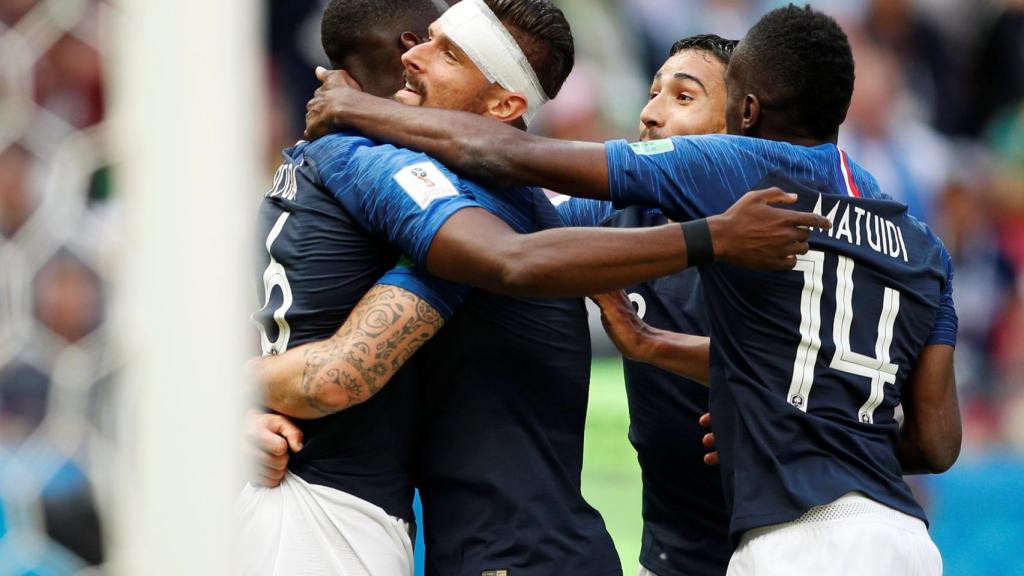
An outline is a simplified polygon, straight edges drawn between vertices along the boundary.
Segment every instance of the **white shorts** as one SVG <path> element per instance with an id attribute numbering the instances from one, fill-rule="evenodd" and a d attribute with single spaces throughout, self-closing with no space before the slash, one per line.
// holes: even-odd
<path id="1" fill-rule="evenodd" d="M 412 576 L 414 568 L 413 547 L 407 522 L 389 515 L 380 507 L 336 489 L 310 484 L 289 472 L 278 488 L 262 488 L 246 484 L 236 502 L 241 521 L 240 544 L 241 575 L 250 576 Z"/>
<path id="2" fill-rule="evenodd" d="M 942 576 L 941 557 L 922 521 L 856 493 L 849 493 L 831 503 L 812 508 L 799 519 L 791 522 L 754 529 L 745 533 L 728 566 L 727 576 L 824 576 L 886 574 L 906 576 Z"/>

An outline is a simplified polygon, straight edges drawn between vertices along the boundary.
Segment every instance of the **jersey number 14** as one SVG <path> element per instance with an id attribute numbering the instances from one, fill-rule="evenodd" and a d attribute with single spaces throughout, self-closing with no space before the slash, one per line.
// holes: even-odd
<path id="1" fill-rule="evenodd" d="M 852 303 L 854 284 L 853 280 L 854 260 L 840 255 L 838 260 L 836 283 L 836 316 L 833 322 L 833 338 L 836 350 L 830 365 L 832 369 L 868 378 L 871 384 L 869 396 L 857 413 L 858 420 L 869 424 L 874 422 L 874 412 L 884 399 L 884 384 L 895 384 L 898 366 L 889 360 L 895 322 L 899 312 L 900 292 L 885 286 L 881 312 L 878 321 L 874 358 L 852 351 L 850 344 L 850 335 L 854 314 Z M 821 344 L 821 302 L 825 256 L 824 252 L 812 251 L 798 257 L 794 270 L 802 272 L 804 280 L 800 306 L 800 341 L 794 362 L 794 369 L 787 397 L 790 404 L 806 413 L 810 393 L 814 383 L 814 371 Z"/>

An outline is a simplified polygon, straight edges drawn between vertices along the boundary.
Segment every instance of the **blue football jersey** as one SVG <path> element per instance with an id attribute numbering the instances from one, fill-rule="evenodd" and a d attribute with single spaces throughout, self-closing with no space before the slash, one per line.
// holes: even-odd
<path id="1" fill-rule="evenodd" d="M 428 575 L 474 576 L 505 571 L 519 575 L 590 574 L 597 576 L 622 574 L 618 557 L 600 515 L 582 497 L 580 487 L 584 427 L 589 383 L 590 351 L 585 309 L 581 299 L 516 299 L 477 290 L 470 293 L 441 331 L 416 355 L 425 392 L 419 485 L 423 505 Z M 466 207 L 480 207 L 492 212 L 521 234 L 562 225 L 559 217 L 541 191 L 531 188 L 492 191 L 460 178 L 427 156 L 389 146 L 379 146 L 354 153 L 344 180 L 349 186 L 335 188 L 333 179 L 326 181 L 344 207 L 375 237 L 393 244 L 417 266 L 423 267 L 433 237 L 450 215 Z M 382 281 L 395 282 L 404 269 L 389 272 Z M 329 136 L 313 144 L 327 150 L 333 145 Z"/>
<path id="2" fill-rule="evenodd" d="M 323 181 L 330 173 L 317 160 L 304 154 L 308 145 L 304 143 L 284 152 L 284 160 L 260 207 L 258 217 L 258 290 L 262 308 L 253 314 L 264 354 L 282 353 L 290 347 L 330 337 L 343 322 L 364 293 L 395 265 L 400 252 L 371 234 L 338 203 Z M 336 488 L 378 505 L 394 516 L 412 520 L 413 473 L 417 446 L 420 398 L 415 369 L 401 369 L 386 388 L 367 402 L 318 420 L 295 420 L 304 433 L 304 448 L 290 458 L 289 470 L 311 483 Z M 449 285 L 436 279 L 419 277 L 397 281 L 445 311 L 456 305 L 460 294 L 452 295 Z M 329 169 L 345 167 L 356 150 L 373 144 L 362 137 L 338 137 Z"/>
<path id="3" fill-rule="evenodd" d="M 658 576 L 719 576 L 725 574 L 732 551 L 728 536 L 729 521 L 718 468 L 703 464 L 704 448 L 701 441 L 705 431 L 698 423 L 699 417 L 708 411 L 708 387 L 647 364 L 624 359 L 623 364 L 630 418 L 629 439 L 636 450 L 642 473 L 642 508 L 643 524 L 640 563 Z M 708 326 L 698 270 L 693 268 L 625 288 L 641 319 L 656 328 L 697 335 L 708 335 Z M 566 226 L 602 226 L 634 228 L 665 224 L 668 220 L 657 210 L 634 207 L 617 210 L 608 202 L 579 198 L 560 197 L 554 200 Z"/>
<path id="4" fill-rule="evenodd" d="M 899 426 L 896 416 L 902 390 L 924 344 L 955 343 L 956 318 L 952 303 L 952 266 L 942 243 L 926 226 L 907 214 L 906 207 L 881 195 L 873 178 L 833 145 L 807 147 L 733 136 L 673 138 L 632 147 L 622 141 L 607 144 L 612 199 L 619 205 L 659 206 L 669 218 L 683 220 L 721 213 L 748 190 L 776 185 L 800 195 L 793 209 L 824 214 L 834 223 L 830 231 L 813 230 L 808 254 L 800 256 L 794 271 L 754 271 L 719 262 L 700 267 L 711 328 L 711 403 L 734 544 L 746 530 L 795 519 L 812 506 L 827 503 L 853 490 L 898 510 L 926 519 L 902 478 L 897 453 Z"/>
<path id="5" fill-rule="evenodd" d="M 581 299 L 527 299 L 498 296 L 478 289 L 471 293 L 449 323 L 423 350 L 429 380 L 420 490 L 423 499 L 428 576 L 473 576 L 504 573 L 527 575 L 572 574 L 621 575 L 620 561 L 600 514 L 581 495 L 584 429 L 589 387 L 590 353 L 586 312 Z"/>

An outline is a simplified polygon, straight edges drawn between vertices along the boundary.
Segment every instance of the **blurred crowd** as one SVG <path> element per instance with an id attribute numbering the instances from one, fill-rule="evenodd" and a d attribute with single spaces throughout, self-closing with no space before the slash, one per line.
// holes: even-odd
<path id="1" fill-rule="evenodd" d="M 854 99 L 841 135 L 841 146 L 877 177 L 882 187 L 937 230 L 956 261 L 956 301 L 960 319 L 957 365 L 968 455 L 996 447 L 1024 452 L 1024 0 L 824 0 L 811 3 L 839 18 L 853 41 L 858 72 Z M 118 250 L 117 199 L 109 167 L 104 71 L 110 46 L 103 42 L 104 14 L 112 6 L 99 0 L 55 2 L 0 0 L 0 472 L 15 447 L 45 435 L 65 463 L 83 461 L 82 445 L 69 440 L 102 425 L 106 384 L 112 371 L 103 320 L 109 275 Z M 650 79 L 678 38 L 708 32 L 738 39 L 763 12 L 785 3 L 781 0 L 556 0 L 575 28 L 578 60 L 571 78 L 537 124 L 546 135 L 578 139 L 635 138 Z M 312 67 L 326 64 L 319 42 L 319 19 L 325 0 L 270 0 L 265 4 L 267 93 L 267 182 L 282 148 L 301 138 L 304 104 L 317 85 Z M 83 499 L 90 489 L 83 477 L 60 466 L 47 472 L 57 498 Z M 99 562 L 98 542 L 79 542 L 65 535 L 62 545 L 90 563 Z M 79 410 L 80 422 L 67 426 L 67 410 Z M 0 536 L 12 516 L 0 514 Z"/>
<path id="2" fill-rule="evenodd" d="M 118 245 L 108 157 L 103 42 L 104 11 L 109 6 L 99 1 L 41 2 L 34 0 L 1 0 L 0 5 L 0 572 L 7 574 L 69 574 L 104 561 L 97 489 L 110 473 L 111 443 L 112 377 L 115 367 L 105 326 L 107 283 Z"/>
<path id="3" fill-rule="evenodd" d="M 2 44 L 4 73 L 0 85 L 0 213 L 0 252 L 3 263 L 0 291 L 0 440 L 7 442 L 25 440 L 44 420 L 51 400 L 48 380 L 59 371 L 56 364 L 71 345 L 88 348 L 98 335 L 104 315 L 104 277 L 116 246 L 110 176 L 103 150 L 105 98 L 99 37 L 99 3 L 83 3 L 69 15 L 71 27 L 51 21 L 57 15 L 41 14 L 33 0 L 5 0 L 0 3 L 0 40 Z"/>
<path id="4" fill-rule="evenodd" d="M 977 453 L 995 446 L 1024 451 L 1024 0 L 819 0 L 810 4 L 837 17 L 851 37 L 857 69 L 854 99 L 840 136 L 840 146 L 875 175 L 884 191 L 907 204 L 911 213 L 928 222 L 943 238 L 956 263 L 955 293 L 960 325 L 956 364 L 965 428 L 965 454 Z M 556 0 L 575 29 L 577 65 L 559 96 L 544 111 L 537 130 L 555 137 L 592 140 L 638 137 L 638 114 L 646 99 L 651 75 L 659 68 L 675 40 L 703 32 L 739 39 L 764 12 L 788 3 L 784 0 Z M 317 85 L 312 73 L 313 65 L 326 64 L 316 40 L 320 4 L 300 6 L 287 0 L 270 0 L 269 9 L 275 131 L 268 156 L 300 137 L 304 102 Z"/>

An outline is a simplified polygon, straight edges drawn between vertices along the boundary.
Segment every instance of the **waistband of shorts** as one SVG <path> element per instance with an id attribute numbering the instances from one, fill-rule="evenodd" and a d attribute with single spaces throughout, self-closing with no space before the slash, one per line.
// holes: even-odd
<path id="1" fill-rule="evenodd" d="M 275 489 L 284 490 L 286 484 L 289 489 L 297 490 L 317 498 L 317 504 L 328 516 L 338 509 L 355 510 L 367 517 L 373 518 L 379 522 L 383 522 L 385 518 L 397 523 L 399 527 L 410 535 L 415 542 L 415 523 L 390 514 L 382 507 L 365 499 L 334 487 L 311 483 L 287 469 L 281 485 Z"/>
<path id="2" fill-rule="evenodd" d="M 864 521 L 881 523 L 911 532 L 928 534 L 926 524 L 920 519 L 904 513 L 869 498 L 858 492 L 850 492 L 827 504 L 812 507 L 797 519 L 782 523 L 753 528 L 743 533 L 740 545 L 758 537 L 781 530 L 802 527 L 824 526 L 837 521 Z"/>
<path id="3" fill-rule="evenodd" d="M 798 518 L 782 525 L 818 523 L 844 519 L 863 519 L 881 521 L 913 530 L 927 530 L 924 521 L 871 499 L 858 492 L 850 492 L 829 503 L 813 507 Z"/>

